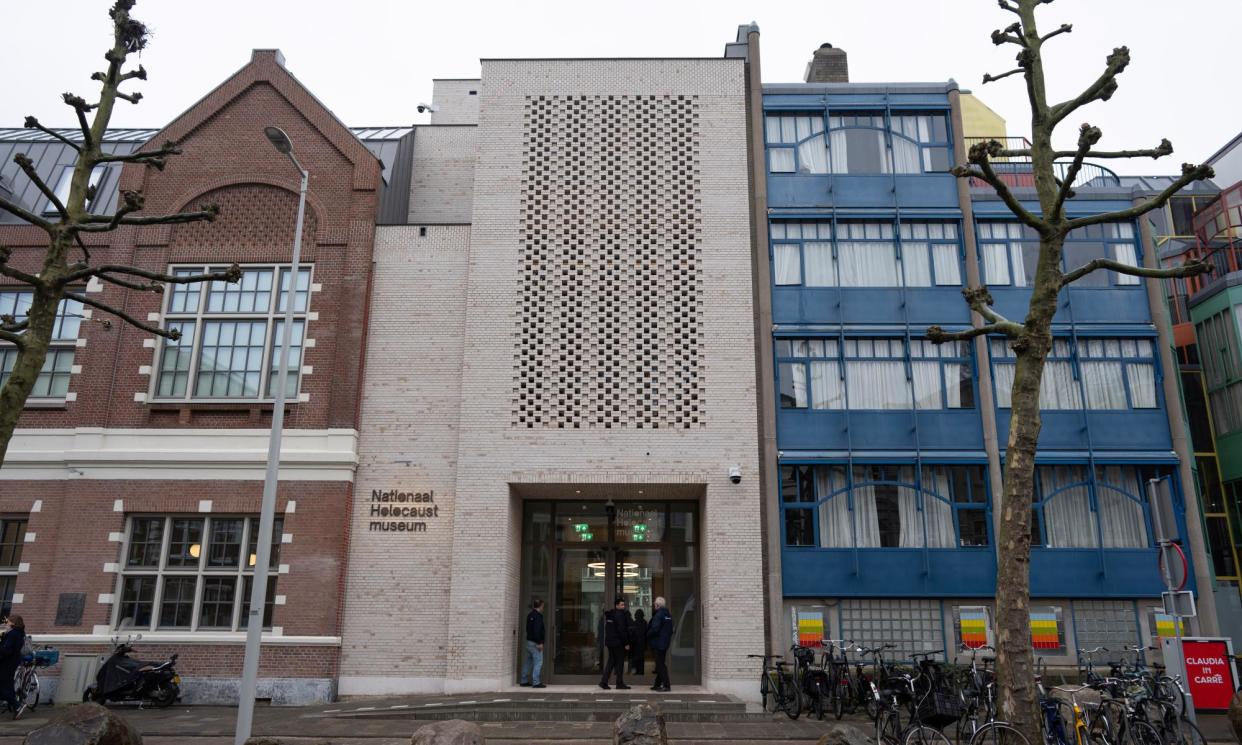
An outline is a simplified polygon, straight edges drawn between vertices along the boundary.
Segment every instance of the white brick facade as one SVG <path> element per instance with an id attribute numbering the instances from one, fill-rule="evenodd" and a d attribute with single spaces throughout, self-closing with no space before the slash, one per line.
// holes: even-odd
<path id="1" fill-rule="evenodd" d="M 470 223 L 471 216 L 474 164 L 477 148 L 476 128 L 472 125 L 420 126 L 415 131 L 409 212 L 409 223 Z"/>
<path id="2" fill-rule="evenodd" d="M 494 690 L 514 684 L 520 626 L 520 533 L 523 496 L 572 483 L 595 495 L 645 486 L 649 498 L 658 498 L 660 485 L 676 485 L 701 495 L 698 577 L 702 684 L 753 699 L 756 668 L 745 655 L 763 652 L 763 587 L 743 63 L 737 59 L 701 60 L 484 60 L 470 226 L 435 227 L 382 228 L 376 238 L 376 265 L 347 593 L 341 685 L 342 694 L 411 690 Z M 529 96 L 695 96 L 698 178 L 685 188 L 696 190 L 699 291 L 701 423 L 688 429 L 583 428 L 519 428 L 513 417 L 521 311 L 521 204 L 536 195 L 524 193 L 524 116 Z M 427 519 L 426 533 L 385 533 L 370 530 L 372 489 L 434 490 L 439 516 Z M 600 223 L 586 230 L 588 244 L 627 227 Z M 741 467 L 741 484 L 729 482 L 731 466 Z M 649 157 L 641 149 L 624 157 Z"/>

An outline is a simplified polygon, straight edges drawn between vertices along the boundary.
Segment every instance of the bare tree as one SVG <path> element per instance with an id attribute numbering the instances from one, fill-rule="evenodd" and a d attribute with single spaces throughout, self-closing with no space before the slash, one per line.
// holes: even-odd
<path id="1" fill-rule="evenodd" d="M 33 301 L 23 313 L 0 316 L 0 341 L 15 346 L 18 352 L 12 371 L 0 392 L 0 460 L 2 464 L 20 415 L 44 365 L 61 300 L 72 299 L 86 307 L 109 314 L 141 330 L 175 341 L 180 333 L 149 324 L 75 289 L 92 279 L 140 292 L 163 293 L 166 283 L 189 284 L 215 280 L 236 282 L 241 274 L 237 264 L 227 270 L 182 277 L 125 265 L 109 264 L 93 265 L 82 234 L 110 232 L 124 226 L 161 225 L 214 220 L 219 211 L 216 205 L 205 205 L 194 211 L 163 215 L 142 215 L 144 203 L 142 192 L 123 191 L 116 210 L 112 215 L 94 214 L 87 210 L 95 195 L 89 179 L 95 167 L 110 163 L 132 163 L 163 170 L 167 158 L 182 152 L 175 143 L 167 142 L 158 147 L 144 147 L 128 155 L 104 153 L 102 143 L 118 98 L 137 105 L 142 93 L 123 93 L 120 86 L 133 79 L 146 80 L 145 68 L 124 71 L 128 56 L 141 51 L 148 41 L 148 28 L 129 14 L 136 0 L 116 0 L 110 11 L 114 35 L 112 46 L 104 55 L 108 68 L 91 76 L 102 84 L 98 101 L 91 103 L 69 92 L 62 98 L 75 112 L 81 131 L 80 141 L 44 126 L 33 116 L 25 118 L 25 127 L 40 131 L 77 151 L 68 198 L 63 202 L 37 173 L 33 161 L 22 152 L 13 160 L 55 210 L 55 216 L 44 217 L 0 196 L 0 208 L 45 231 L 49 242 L 40 260 L 20 261 L 10 248 L 0 247 L 0 276 L 30 289 Z"/>
<path id="2" fill-rule="evenodd" d="M 1052 134 L 1058 125 L 1090 102 L 1107 101 L 1118 88 L 1117 79 L 1131 60 L 1128 48 L 1119 46 L 1107 57 L 1103 73 L 1076 97 L 1057 103 L 1048 103 L 1043 62 L 1044 43 L 1073 29 L 1069 23 L 1041 36 L 1036 24 L 1036 8 L 1053 0 L 999 0 L 1000 8 L 1017 16 L 1017 22 L 992 33 L 993 44 L 1018 46 L 1017 67 L 998 75 L 984 75 L 984 84 L 1018 74 L 1025 80 L 1031 111 L 1031 139 L 1029 149 L 1010 149 L 996 139 L 971 146 L 967 163 L 952 171 L 960 178 L 975 178 L 990 185 L 1019 220 L 1039 234 L 1039 255 L 1027 315 L 1021 322 L 1007 319 L 992 308 L 992 298 L 985 287 L 966 288 L 962 293 L 975 316 L 973 328 L 951 334 L 933 326 L 928 336 L 937 343 L 989 335 L 1006 337 L 1016 356 L 999 528 L 996 596 L 997 672 L 1000 717 L 1016 725 L 1032 743 L 1041 742 L 1029 620 L 1031 501 L 1037 443 L 1041 427 L 1039 403 L 1043 369 L 1053 341 L 1051 326 L 1059 294 L 1066 286 L 1092 272 L 1102 270 L 1149 278 L 1185 277 L 1210 272 L 1210 265 L 1196 261 L 1174 269 L 1154 269 L 1135 266 L 1101 257 L 1069 271 L 1062 271 L 1063 244 L 1070 231 L 1099 223 L 1132 220 L 1164 205 L 1171 196 L 1190 183 L 1215 175 L 1209 166 L 1183 164 L 1180 176 L 1157 196 L 1124 210 L 1070 219 L 1066 217 L 1065 203 L 1074 197 L 1073 185 L 1086 159 L 1159 158 L 1174 152 L 1168 139 L 1151 149 L 1114 151 L 1094 150 L 1103 135 L 1098 127 L 1081 124 L 1075 150 L 1059 151 L 1052 146 Z M 1039 204 L 1039 214 L 1025 208 L 993 166 L 993 159 L 1029 160 Z M 1055 164 L 1059 159 L 1065 167 L 1059 178 Z"/>

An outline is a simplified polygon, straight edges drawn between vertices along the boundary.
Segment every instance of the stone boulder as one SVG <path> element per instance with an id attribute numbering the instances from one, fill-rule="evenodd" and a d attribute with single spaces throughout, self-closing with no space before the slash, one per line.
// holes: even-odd
<path id="1" fill-rule="evenodd" d="M 859 728 L 849 724 L 835 723 L 817 740 L 816 745 L 874 745 L 875 741 L 873 737 Z"/>
<path id="2" fill-rule="evenodd" d="M 1227 715 L 1237 742 L 1242 743 L 1242 690 L 1235 693 L 1228 710 Z"/>
<path id="3" fill-rule="evenodd" d="M 27 734 L 22 745 L 142 745 L 142 736 L 123 719 L 113 712 L 95 703 L 84 703 L 61 709 L 51 721 Z"/>
<path id="4" fill-rule="evenodd" d="M 658 706 L 637 703 L 619 717 L 614 723 L 613 745 L 667 745 L 668 741 L 664 716 Z"/>
<path id="5" fill-rule="evenodd" d="M 485 740 L 481 729 L 477 724 L 461 720 L 444 720 L 425 725 L 416 730 L 411 740 L 411 745 L 484 745 Z"/>

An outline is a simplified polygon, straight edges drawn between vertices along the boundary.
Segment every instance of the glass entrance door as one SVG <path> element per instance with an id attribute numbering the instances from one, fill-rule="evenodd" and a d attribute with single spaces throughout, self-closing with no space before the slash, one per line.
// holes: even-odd
<path id="1" fill-rule="evenodd" d="M 599 624 L 608 596 L 607 568 L 609 551 L 602 549 L 561 548 L 557 553 L 552 631 L 553 673 L 558 676 L 599 675 Z"/>

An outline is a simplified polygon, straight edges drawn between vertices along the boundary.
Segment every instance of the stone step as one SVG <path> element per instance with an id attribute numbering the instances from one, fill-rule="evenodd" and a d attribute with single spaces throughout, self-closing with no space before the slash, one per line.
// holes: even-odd
<path id="1" fill-rule="evenodd" d="M 426 720 L 463 719 L 476 722 L 539 721 L 595 722 L 611 721 L 636 703 L 659 704 L 667 721 L 687 722 L 764 721 L 771 717 L 757 711 L 748 711 L 745 703 L 731 696 L 719 694 L 688 694 L 680 697 L 619 693 L 609 695 L 517 695 L 501 697 L 485 696 L 471 698 L 455 697 L 395 703 L 380 701 L 340 705 L 336 708 L 326 709 L 311 716 L 338 719 L 391 719 Z"/>

